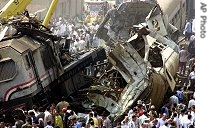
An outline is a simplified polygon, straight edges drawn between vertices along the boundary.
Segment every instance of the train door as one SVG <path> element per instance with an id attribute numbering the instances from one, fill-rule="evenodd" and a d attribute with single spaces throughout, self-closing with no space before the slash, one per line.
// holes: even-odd
<path id="1" fill-rule="evenodd" d="M 32 69 L 32 73 L 33 72 L 30 77 L 34 76 L 34 78 L 36 82 L 37 90 L 33 90 L 32 96 L 32 100 L 30 106 L 34 103 L 42 105 L 46 103 L 42 103 L 45 98 L 44 95 L 45 97 L 44 92 L 44 88 L 43 88 L 39 73 L 38 72 L 37 65 L 36 67 L 34 56 L 33 58 L 33 54 L 31 50 L 28 50 L 24 56 L 24 61 L 26 69 L 26 70 L 28 69 Z M 38 96 L 37 94 L 38 92 Z M 45 102 L 47 102 L 46 100 Z"/>

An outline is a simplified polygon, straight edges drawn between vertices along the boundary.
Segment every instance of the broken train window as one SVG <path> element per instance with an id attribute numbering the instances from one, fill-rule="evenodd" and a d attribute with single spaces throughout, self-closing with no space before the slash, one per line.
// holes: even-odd
<path id="1" fill-rule="evenodd" d="M 15 77 L 17 73 L 16 64 L 11 58 L 5 58 L 1 60 L 0 63 L 0 82 L 3 82 L 8 81 L 14 79 L 14 77 Z"/>
<path id="2" fill-rule="evenodd" d="M 27 70 L 31 68 L 31 65 L 30 60 L 28 54 L 27 54 L 23 56 L 23 59 L 26 69 Z"/>
<path id="3" fill-rule="evenodd" d="M 153 46 L 155 47 L 150 47 L 148 61 L 149 59 L 150 64 L 154 67 L 162 67 L 163 66 L 163 62 L 161 53 L 162 49 L 161 48 L 163 47 Z"/>

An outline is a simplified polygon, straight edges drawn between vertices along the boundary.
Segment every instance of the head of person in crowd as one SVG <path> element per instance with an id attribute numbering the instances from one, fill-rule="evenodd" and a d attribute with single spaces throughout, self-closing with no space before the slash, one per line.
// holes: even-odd
<path id="1" fill-rule="evenodd" d="M 176 107 L 173 105 L 171 108 L 171 112 L 174 112 L 172 113 L 176 112 Z M 177 105 L 176 104 L 176 106 L 177 106 Z"/>
<path id="2" fill-rule="evenodd" d="M 39 112 L 41 113 L 45 112 L 44 111 L 43 107 L 39 107 Z"/>
<path id="3" fill-rule="evenodd" d="M 193 53 L 191 56 L 191 60 L 192 58 L 194 63 L 195 63 L 195 55 Z"/>
<path id="4" fill-rule="evenodd" d="M 158 123 L 158 119 L 157 118 L 152 121 L 153 126 L 156 126 Z"/>
<path id="5" fill-rule="evenodd" d="M 190 101 L 191 99 L 195 100 L 195 99 L 192 93 L 190 96 Z"/>
<path id="6" fill-rule="evenodd" d="M 192 115 L 190 114 L 188 114 L 187 119 L 191 120 L 192 119 Z"/>
<path id="7" fill-rule="evenodd" d="M 3 122 L 0 122 L 0 128 L 5 128 L 6 126 L 7 125 Z"/>
<path id="8" fill-rule="evenodd" d="M 38 107 L 35 105 L 32 106 L 32 107 L 35 112 L 39 111 L 38 110 Z"/>
<path id="9" fill-rule="evenodd" d="M 89 118 L 88 122 L 89 126 L 93 126 L 94 124 L 94 120 L 91 118 Z"/>
<path id="10" fill-rule="evenodd" d="M 14 117 L 13 117 L 15 121 L 16 121 L 20 120 L 18 115 L 14 115 Z"/>
<path id="11" fill-rule="evenodd" d="M 165 113 L 163 113 L 161 118 L 163 119 L 161 120 L 166 120 L 167 118 L 167 114 Z"/>
<path id="12" fill-rule="evenodd" d="M 86 128 L 86 123 L 84 122 L 82 122 L 82 128 Z"/>
<path id="13" fill-rule="evenodd" d="M 195 126 L 194 125 L 190 125 L 189 128 L 195 128 Z"/>
<path id="14" fill-rule="evenodd" d="M 38 120 L 38 124 L 41 128 L 43 126 L 44 128 L 44 120 L 41 118 L 39 118 Z"/>
<path id="15" fill-rule="evenodd" d="M 131 120 L 135 122 L 137 118 L 137 115 L 135 114 L 133 114 L 131 118 Z"/>
<path id="16" fill-rule="evenodd" d="M 30 110 L 29 109 L 28 113 L 30 117 L 34 117 L 35 115 L 34 111 Z"/>
<path id="17" fill-rule="evenodd" d="M 47 125 L 51 125 L 51 121 L 49 119 L 47 122 Z"/>
<path id="18" fill-rule="evenodd" d="M 170 124 L 170 128 L 176 128 L 176 124 L 173 120 Z"/>
<path id="19" fill-rule="evenodd" d="M 91 112 L 89 112 L 89 118 L 92 118 L 93 117 L 93 113 Z"/>
<path id="20" fill-rule="evenodd" d="M 62 112 L 65 113 L 67 112 L 67 108 L 62 108 Z"/>
<path id="21" fill-rule="evenodd" d="M 26 119 L 26 123 L 30 124 L 31 126 L 32 124 L 32 118 L 31 117 L 27 117 Z"/>
<path id="22" fill-rule="evenodd" d="M 150 113 L 149 116 L 149 117 L 151 121 L 157 118 L 157 116 L 155 112 L 154 111 Z"/>
<path id="23" fill-rule="evenodd" d="M 138 104 L 137 107 L 138 117 L 142 115 L 143 115 L 144 110 L 143 109 L 143 105 L 142 104 Z"/>
<path id="24" fill-rule="evenodd" d="M 117 122 L 117 124 L 116 128 L 121 128 L 121 122 Z"/>
<path id="25" fill-rule="evenodd" d="M 143 104 L 143 101 L 142 100 L 138 100 L 137 103 L 137 105 L 142 104 Z"/>
<path id="26" fill-rule="evenodd" d="M 195 105 L 192 105 L 191 107 L 191 111 L 195 112 Z"/>
<path id="27" fill-rule="evenodd" d="M 103 120 L 107 119 L 109 114 L 107 112 L 103 111 L 101 115 L 102 119 Z"/>
<path id="28" fill-rule="evenodd" d="M 173 118 L 177 118 L 178 117 L 177 113 L 173 113 L 172 117 L 173 115 Z"/>
<path id="29" fill-rule="evenodd" d="M 57 111 L 55 111 L 55 116 L 59 116 L 59 112 Z"/>
<path id="30" fill-rule="evenodd" d="M 46 111 L 50 112 L 50 106 L 48 105 L 45 110 Z"/>
<path id="31" fill-rule="evenodd" d="M 65 108 L 67 108 L 67 110 L 71 110 L 71 106 L 69 105 Z"/>
<path id="32" fill-rule="evenodd" d="M 187 110 L 182 109 L 180 112 L 181 115 L 184 115 L 186 111 Z"/>
<path id="33" fill-rule="evenodd" d="M 133 109 L 133 114 L 137 114 L 138 112 L 137 108 L 135 106 Z"/>
<path id="34" fill-rule="evenodd" d="M 185 48 L 185 46 L 181 46 L 181 50 L 184 50 Z"/>
<path id="35" fill-rule="evenodd" d="M 77 116 L 75 115 L 73 115 L 69 117 L 69 120 L 73 123 L 71 124 L 75 124 L 77 121 Z"/>
<path id="36" fill-rule="evenodd" d="M 25 117 L 26 116 L 28 116 L 28 111 L 26 109 L 24 112 Z"/>
<path id="37" fill-rule="evenodd" d="M 33 121 L 32 123 L 32 127 L 34 128 L 38 128 L 39 124 L 39 122 L 37 121 Z"/>
<path id="38" fill-rule="evenodd" d="M 97 111 L 94 111 L 93 116 L 94 117 L 96 117 L 97 119 L 98 115 Z"/>
<path id="39" fill-rule="evenodd" d="M 150 110 L 150 112 L 153 112 L 151 113 L 156 112 L 156 109 L 154 105 L 151 105 Z"/>
<path id="40" fill-rule="evenodd" d="M 129 117 L 127 116 L 125 116 L 122 122 L 123 124 L 127 124 L 129 121 Z"/>

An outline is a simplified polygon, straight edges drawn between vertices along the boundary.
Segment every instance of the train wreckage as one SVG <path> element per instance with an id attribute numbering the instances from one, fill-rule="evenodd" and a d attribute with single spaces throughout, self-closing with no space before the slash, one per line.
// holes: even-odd
<path id="1" fill-rule="evenodd" d="M 175 76 L 178 66 L 178 46 L 173 40 L 177 33 L 177 29 L 167 21 L 167 17 L 161 10 L 158 4 L 154 2 L 143 1 L 129 2 L 123 3 L 117 10 L 111 11 L 120 14 L 116 17 L 111 13 L 106 15 L 104 20 L 98 29 L 97 36 L 110 44 L 111 50 L 106 56 L 104 48 L 94 49 L 77 53 L 77 56 L 61 51 L 62 42 L 53 35 L 46 29 L 40 29 L 40 23 L 30 18 L 26 21 L 18 20 L 13 21 L 8 25 L 17 32 L 6 37 L 2 37 L 0 43 L 0 49 L 1 59 L 0 63 L 1 75 L 0 91 L 1 103 L 1 112 L 5 112 L 4 110 L 10 105 L 16 103 L 13 101 L 19 101 L 24 104 L 28 101 L 39 104 L 36 99 L 48 94 L 46 98 L 50 99 L 52 96 L 61 95 L 69 96 L 76 92 L 73 97 L 76 100 L 86 109 L 91 108 L 92 105 L 99 106 L 105 108 L 116 121 L 120 120 L 130 106 L 134 106 L 138 100 L 153 104 L 158 108 L 161 104 L 166 94 L 174 90 L 175 86 Z M 84 71 L 87 68 L 94 68 L 94 76 L 85 76 Z M 92 79 L 90 86 L 85 88 L 87 77 Z M 115 24 L 105 23 L 111 18 Z"/>
<path id="2" fill-rule="evenodd" d="M 113 14 L 107 14 L 107 15 L 98 30 L 97 36 L 107 41 L 111 45 L 112 49 L 108 54 L 108 62 L 107 67 L 103 68 L 104 69 L 95 83 L 90 87 L 79 91 L 79 95 L 83 96 L 82 104 L 87 107 L 92 105 L 104 107 L 109 111 L 115 122 L 123 119 L 123 115 L 127 112 L 130 107 L 136 105 L 137 101 L 140 100 L 154 105 L 158 108 L 161 106 L 164 99 L 168 92 L 172 92 L 174 89 L 176 84 L 175 77 L 178 67 L 178 45 L 169 36 L 176 36 L 177 32 L 175 27 L 168 23 L 166 16 L 163 13 L 158 5 L 154 3 L 140 1 L 138 2 L 128 2 L 124 3 L 115 11 L 124 10 L 123 18 L 119 16 L 112 19 L 115 24 L 105 24 Z M 130 20 L 133 15 L 138 16 L 133 18 L 137 24 L 126 22 L 126 20 Z M 143 17 L 147 22 L 143 22 Z M 128 27 L 120 27 L 120 25 Z M 87 100 L 83 100 L 85 96 Z M 110 28 L 117 28 L 114 30 Z M 143 9 L 144 11 L 138 10 Z"/>

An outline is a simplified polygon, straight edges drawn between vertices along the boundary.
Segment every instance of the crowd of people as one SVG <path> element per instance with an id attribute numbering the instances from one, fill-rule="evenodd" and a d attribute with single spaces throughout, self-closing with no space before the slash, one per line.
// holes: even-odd
<path id="1" fill-rule="evenodd" d="M 88 26 L 84 24 L 73 21 L 75 20 L 65 19 L 61 17 L 60 17 L 58 18 L 54 18 L 51 22 L 51 30 L 53 33 L 53 34 L 61 37 L 66 38 L 70 40 L 70 43 L 67 48 L 70 52 L 78 52 L 85 49 L 88 49 L 92 47 L 99 47 L 103 45 L 102 42 L 102 40 L 95 36 L 97 30 L 99 26 L 99 23 L 93 23 L 92 25 Z M 63 45 L 66 46 L 66 44 Z"/>
<path id="2" fill-rule="evenodd" d="M 114 128 L 112 127 L 121 128 L 195 128 L 195 97 L 194 93 L 190 88 L 190 86 L 178 86 L 177 89 L 169 99 L 160 109 L 156 109 L 155 105 L 149 105 L 149 108 L 143 101 L 139 100 L 137 103 L 137 105 L 129 109 L 125 115 L 123 120 L 118 122 L 114 125 L 111 117 L 104 112 L 100 115 L 93 106 L 90 112 L 81 116 L 81 114 L 71 110 L 69 103 L 63 100 L 56 104 L 52 104 L 44 109 L 42 106 L 36 106 L 35 104 L 31 110 L 22 110 L 24 116 L 20 118 L 20 115 L 14 115 L 14 124 L 7 124 L 4 122 L 0 122 L 0 128 L 10 127 L 19 128 L 68 128 L 72 127 L 79 128 Z"/>

